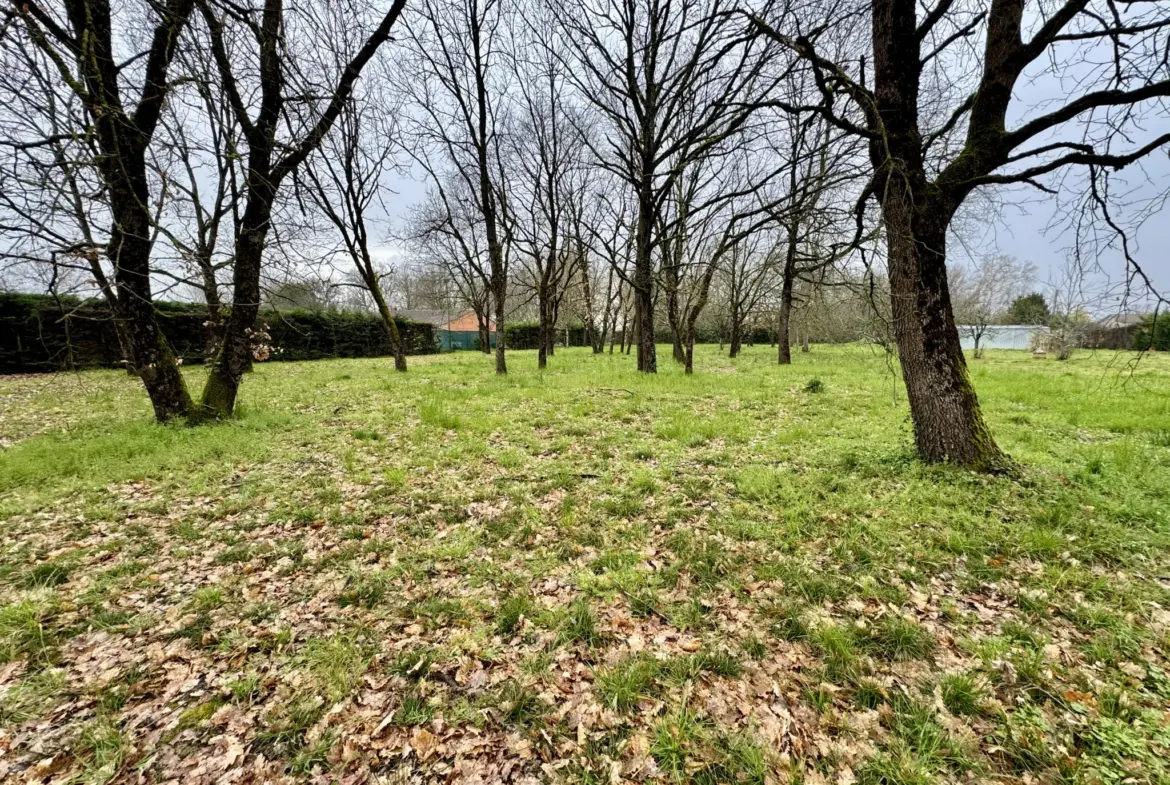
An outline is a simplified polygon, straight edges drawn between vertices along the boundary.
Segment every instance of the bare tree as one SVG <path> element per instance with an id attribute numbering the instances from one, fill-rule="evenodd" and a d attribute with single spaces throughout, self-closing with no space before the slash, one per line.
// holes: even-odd
<path id="1" fill-rule="evenodd" d="M 189 39 L 177 59 L 187 79 L 176 88 L 163 114 L 157 142 L 149 160 L 161 185 L 164 207 L 156 228 L 174 250 L 173 265 L 165 246 L 156 255 L 155 275 L 192 286 L 202 296 L 208 308 L 205 336 L 204 357 L 211 362 L 219 352 L 224 324 L 224 303 L 221 292 L 221 274 L 232 265 L 231 249 L 239 223 L 239 196 L 243 179 L 240 152 L 242 141 L 230 108 L 221 100 L 215 89 L 215 67 L 205 49 Z M 223 231 L 226 220 L 230 233 Z"/>
<path id="2" fill-rule="evenodd" d="M 456 183 L 458 195 L 468 199 L 483 230 L 485 258 L 465 252 L 465 258 L 485 271 L 492 295 L 496 329 L 496 373 L 507 374 L 504 333 L 508 288 L 509 247 L 509 209 L 503 169 L 502 107 L 498 105 L 506 91 L 507 6 L 499 0 L 422 0 L 405 31 L 412 49 L 411 74 L 406 87 L 421 120 L 415 126 L 409 151 L 417 163 L 425 169 L 449 217 L 455 215 L 452 188 Z"/>
<path id="3" fill-rule="evenodd" d="M 580 121 L 574 123 L 574 109 L 569 102 L 569 89 L 564 72 L 565 59 L 554 50 L 557 41 L 550 34 L 554 21 L 538 9 L 521 31 L 512 60 L 515 70 L 519 105 L 510 138 L 515 171 L 510 189 L 516 247 L 524 258 L 529 286 L 536 295 L 538 315 L 538 368 L 546 368 L 548 356 L 554 352 L 554 334 L 559 308 L 577 266 L 582 260 L 580 245 L 574 243 L 574 203 L 582 203 L 581 195 L 588 182 L 584 172 L 584 143 Z"/>
<path id="4" fill-rule="evenodd" d="M 244 204 L 236 237 L 233 271 L 233 306 L 225 331 L 223 345 L 209 375 L 201 400 L 204 414 L 220 418 L 232 415 L 241 379 L 252 363 L 251 333 L 260 306 L 263 257 L 280 185 L 319 147 L 349 99 L 359 75 L 381 45 L 390 39 L 390 31 L 405 6 L 405 0 L 395 0 L 350 58 L 330 58 L 343 64 L 338 75 L 329 70 L 325 76 L 331 84 L 322 100 L 315 84 L 304 83 L 300 93 L 290 95 L 294 77 L 308 65 L 290 57 L 288 20 L 282 0 L 264 0 L 261 8 L 229 3 L 218 7 L 210 0 L 199 0 L 199 9 L 208 30 L 223 93 L 248 144 L 247 171 L 242 197 Z M 304 12 L 296 18 L 309 23 L 306 36 L 331 34 L 334 44 L 348 43 L 339 29 L 329 30 L 327 15 L 315 18 Z M 229 55 L 229 45 L 241 45 L 244 38 L 256 47 L 253 59 Z M 260 93 L 254 117 L 245 98 L 245 88 L 254 84 Z M 362 17 L 357 7 L 351 7 L 347 25 Z M 285 125 L 287 138 L 279 139 Z"/>
<path id="5" fill-rule="evenodd" d="M 633 247 L 633 273 L 629 281 L 633 294 L 639 370 L 652 374 L 658 369 L 654 339 L 655 263 L 660 212 L 684 166 L 740 130 L 751 115 L 749 96 L 766 89 L 767 48 L 743 33 L 730 0 L 601 0 L 575 0 L 555 5 L 558 21 L 574 58 L 568 73 L 582 96 L 604 118 L 606 128 L 591 145 L 597 164 L 631 189 L 637 208 Z"/>
<path id="6" fill-rule="evenodd" d="M 454 288 L 460 302 L 472 309 L 476 317 L 480 335 L 480 349 L 486 354 L 492 354 L 490 338 L 493 313 L 492 309 L 494 298 L 492 268 L 487 262 L 481 222 L 472 197 L 462 194 L 463 184 L 457 176 L 444 185 L 440 183 L 424 202 L 413 209 L 409 222 L 408 241 L 417 257 L 426 259 L 430 267 L 441 272 L 445 282 Z M 450 303 L 451 299 L 445 296 L 444 303 Z"/>
<path id="7" fill-rule="evenodd" d="M 0 102 L 9 109 L 0 116 L 0 153 L 3 157 L 0 167 L 0 254 L 5 270 L 18 282 L 39 281 L 52 296 L 90 291 L 95 286 L 113 314 L 117 306 L 117 289 L 103 261 L 110 216 L 100 175 L 96 168 L 97 152 L 79 96 L 56 77 L 53 62 L 25 35 L 8 36 L 0 52 Z M 113 323 L 127 371 L 133 375 L 133 358 L 124 323 L 115 317 Z"/>
<path id="8" fill-rule="evenodd" d="M 859 160 L 860 146 L 855 138 L 835 128 L 818 115 L 794 115 L 780 116 L 772 126 L 779 129 L 779 139 L 773 140 L 779 154 L 785 191 L 776 201 L 775 220 L 784 233 L 783 260 L 777 264 L 781 272 L 776 334 L 778 364 L 791 364 L 790 321 L 801 282 L 808 288 L 824 284 L 826 269 L 846 258 L 852 244 L 841 240 L 852 234 L 852 200 L 856 199 L 865 175 Z M 803 80 L 793 77 L 787 92 L 791 99 L 798 101 Z"/>
<path id="9" fill-rule="evenodd" d="M 113 269 L 112 299 L 134 366 L 148 392 L 157 420 L 164 421 L 193 413 L 193 405 L 177 363 L 158 326 L 153 308 L 151 264 L 154 219 L 149 183 L 147 153 L 172 83 L 169 72 L 179 39 L 193 11 L 194 0 L 174 0 L 149 6 L 147 19 L 133 19 L 125 24 L 147 23 L 151 30 L 146 50 L 122 64 L 121 40 L 130 40 L 130 35 L 119 36 L 108 0 L 70 0 L 64 3 L 61 16 L 35 2 L 11 2 L 4 17 L 17 23 L 15 35 L 23 35 L 43 53 L 60 85 L 74 94 L 84 109 L 85 120 L 60 132 L 63 138 L 73 138 L 80 125 L 94 138 L 94 165 L 100 177 L 112 224 L 103 250 Z M 56 136 L 28 143 L 52 143 Z"/>
<path id="10" fill-rule="evenodd" d="M 774 233 L 761 231 L 731 249 L 722 268 L 727 300 L 727 336 L 729 357 L 737 357 L 742 348 L 745 330 L 754 328 L 753 321 L 775 285 L 781 258 L 779 237 Z"/>
<path id="11" fill-rule="evenodd" d="M 820 100 L 784 107 L 796 113 L 813 113 L 867 141 L 873 177 L 866 193 L 879 201 L 886 236 L 894 329 L 920 456 L 928 462 L 950 461 L 979 471 L 1009 470 L 1011 462 L 998 447 L 981 412 L 960 345 L 946 276 L 947 229 L 963 201 L 978 187 L 1021 183 L 1052 191 L 1042 178 L 1074 166 L 1088 167 L 1091 185 L 1099 183 L 1106 171 L 1130 165 L 1170 143 L 1170 132 L 1146 133 L 1144 119 L 1165 109 L 1164 97 L 1170 96 L 1170 62 L 1165 57 L 1170 14 L 1164 3 L 1113 3 L 1108 0 L 1064 0 L 1028 13 L 1025 0 L 997 0 L 990 5 L 939 0 L 921 10 L 916 0 L 876 0 L 852 5 L 827 2 L 810 5 L 778 0 L 766 13 L 751 17 L 759 30 L 805 64 L 819 88 Z M 1063 78 L 1068 96 L 1056 106 L 1028 106 L 1021 100 L 1023 79 Z M 850 61 L 861 49 L 835 48 L 833 40 L 847 30 L 871 32 L 872 80 L 863 59 Z M 1144 278 L 1131 256 L 1126 262 Z"/>
<path id="12" fill-rule="evenodd" d="M 393 154 L 397 143 L 393 118 L 387 110 L 389 97 L 377 89 L 379 81 L 351 97 L 342 111 L 332 132 L 305 168 L 306 191 L 319 212 L 324 215 L 339 236 L 343 249 L 365 290 L 373 301 L 395 360 L 395 369 L 401 373 L 407 370 L 404 343 L 383 291 L 382 274 L 377 268 L 371 252 L 370 223 L 368 215 L 372 208 L 380 205 L 383 191 L 382 175 L 393 166 Z"/>

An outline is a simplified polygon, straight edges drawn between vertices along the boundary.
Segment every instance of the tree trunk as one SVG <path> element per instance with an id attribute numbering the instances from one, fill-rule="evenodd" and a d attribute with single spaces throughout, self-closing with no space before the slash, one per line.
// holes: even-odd
<path id="1" fill-rule="evenodd" d="M 266 180 L 255 178 L 249 185 L 250 194 L 240 226 L 233 272 L 233 303 L 219 354 L 212 366 L 204 388 L 201 402 L 204 416 L 215 418 L 228 418 L 233 415 L 235 402 L 243 375 L 252 368 L 252 336 L 260 305 L 260 274 L 264 249 L 271 216 L 271 206 L 275 196 L 275 188 Z"/>
<path id="2" fill-rule="evenodd" d="M 777 342 L 778 348 L 778 364 L 782 365 L 791 364 L 790 328 L 795 271 L 796 237 L 794 233 L 790 231 L 781 291 L 781 296 Z"/>
<path id="3" fill-rule="evenodd" d="M 912 416 L 918 453 L 923 460 L 932 463 L 952 462 L 979 471 L 1003 471 L 1010 468 L 1010 461 L 997 445 L 983 417 L 970 377 L 953 317 L 945 265 L 945 238 L 947 221 L 944 211 L 928 204 L 915 206 L 906 188 L 895 188 L 888 190 L 883 213 L 888 231 L 890 284 L 895 337 Z"/>
<path id="4" fill-rule="evenodd" d="M 737 357 L 742 345 L 742 321 L 737 308 L 733 307 L 730 323 L 729 352 L 729 357 L 733 359 Z"/>
<path id="5" fill-rule="evenodd" d="M 114 267 L 118 296 L 117 318 L 121 319 L 134 370 L 146 388 L 157 421 L 164 422 L 193 414 L 194 405 L 169 345 L 158 326 L 153 306 L 150 277 L 151 219 L 146 206 L 150 203 L 145 172 L 144 156 L 130 154 L 117 161 L 102 159 L 113 219 L 107 253 Z"/>
<path id="6" fill-rule="evenodd" d="M 689 330 L 686 337 L 684 359 L 684 372 L 687 376 L 693 374 L 693 355 L 695 335 L 693 330 Z"/>
<path id="7" fill-rule="evenodd" d="M 962 196 L 930 187 L 926 176 L 918 117 L 921 66 L 915 3 L 904 0 L 873 0 L 874 95 L 884 127 L 881 141 L 870 142 L 870 157 L 876 181 L 882 183 L 882 211 L 886 232 L 894 334 L 908 397 L 919 456 L 928 463 L 952 462 L 977 471 L 1008 471 L 1011 461 L 998 447 L 984 419 L 968 371 L 954 319 L 947 281 L 945 250 L 946 230 Z"/>
<path id="8" fill-rule="evenodd" d="M 476 312 L 477 326 L 479 331 L 480 351 L 485 354 L 490 355 L 492 351 L 491 340 L 491 318 L 490 307 L 482 312 Z"/>
<path id="9" fill-rule="evenodd" d="M 396 322 L 390 310 L 376 278 L 365 281 L 379 312 L 388 344 L 395 359 L 395 369 L 399 372 L 407 372 L 407 367 L 404 344 Z M 373 269 L 372 265 L 368 265 L 367 269 L 372 276 Z"/>
<path id="10" fill-rule="evenodd" d="M 505 329 L 504 318 L 506 298 L 506 283 L 502 270 L 497 273 L 494 267 L 493 276 L 494 309 L 496 316 L 496 332 L 495 367 L 497 375 L 507 375 L 505 348 Z"/>
<path id="11" fill-rule="evenodd" d="M 637 348 L 637 369 L 644 373 L 656 373 L 657 369 L 654 336 L 653 262 L 651 250 L 654 209 L 654 196 L 649 182 L 639 193 L 639 207 L 636 231 L 635 267 L 633 285 L 635 313 L 635 328 Z"/>
<path id="12" fill-rule="evenodd" d="M 551 341 L 549 321 L 549 305 L 547 288 L 542 281 L 538 289 L 538 332 L 537 336 L 538 348 L 538 369 L 545 369 L 547 365 L 547 359 L 549 352 L 549 345 Z"/>
<path id="13" fill-rule="evenodd" d="M 115 315 L 118 313 L 116 300 L 113 305 L 115 335 L 119 346 L 119 349 L 125 365 L 125 369 L 128 376 L 138 376 L 135 366 L 133 356 L 133 349 L 123 322 Z"/>

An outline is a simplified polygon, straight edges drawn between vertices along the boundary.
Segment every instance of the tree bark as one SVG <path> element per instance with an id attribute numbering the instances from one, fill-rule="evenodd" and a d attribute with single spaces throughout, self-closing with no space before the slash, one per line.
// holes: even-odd
<path id="1" fill-rule="evenodd" d="M 387 341 L 395 360 L 395 369 L 399 372 L 407 372 L 407 367 L 404 344 L 396 322 L 375 277 L 375 280 L 367 280 L 366 283 L 380 315 Z M 368 271 L 372 276 L 373 272 L 372 263 L 369 263 L 363 272 Z"/>
<path id="2" fill-rule="evenodd" d="M 922 142 L 918 126 L 919 86 L 921 67 L 915 3 L 910 0 L 873 0 L 874 93 L 884 129 L 883 138 L 870 141 L 870 158 L 883 194 L 882 213 L 886 229 L 894 333 L 913 420 L 917 450 L 921 458 L 930 463 L 952 462 L 977 471 L 1004 471 L 1010 469 L 1010 459 L 998 448 L 984 419 L 968 371 L 954 319 L 947 280 L 945 257 L 946 230 L 962 195 L 930 187 L 925 171 Z"/>
<path id="3" fill-rule="evenodd" d="M 777 341 L 778 349 L 778 364 L 783 365 L 791 364 L 790 328 L 795 272 L 795 266 L 797 246 L 797 236 L 790 226 L 788 237 L 781 295 Z"/>
<path id="4" fill-rule="evenodd" d="M 138 140 L 127 139 L 131 132 L 127 129 L 111 138 L 110 149 L 131 149 L 135 152 L 119 156 L 101 154 L 100 161 L 108 191 L 113 220 L 107 253 L 114 267 L 118 296 L 118 317 L 122 322 L 134 369 L 146 388 L 156 419 L 160 422 L 191 415 L 193 403 L 172 352 L 157 323 L 153 306 L 150 277 L 151 217 L 147 206 L 150 202 L 143 151 L 137 149 Z"/>
<path id="5" fill-rule="evenodd" d="M 654 197 L 651 184 L 647 183 L 640 190 L 636 233 L 635 266 L 633 285 L 637 358 L 637 369 L 644 373 L 657 373 L 656 350 L 654 340 L 652 235 L 654 211 Z"/>
<path id="6" fill-rule="evenodd" d="M 168 72 L 182 28 L 186 25 L 193 8 L 193 0 L 168 4 L 155 29 L 147 56 L 141 93 L 133 114 L 128 114 L 120 90 L 120 76 L 113 44 L 113 17 L 108 0 L 64 3 L 75 38 L 65 41 L 65 34 L 53 27 L 48 34 L 75 50 L 83 87 L 70 82 L 70 86 L 85 102 L 92 121 L 97 150 L 96 163 L 107 191 L 112 224 L 106 250 L 113 267 L 117 294 L 115 315 L 120 321 L 133 366 L 145 386 L 158 422 L 192 415 L 193 404 L 175 358 L 157 323 L 152 300 L 150 258 L 152 247 L 152 214 L 145 154 L 157 125 L 170 85 Z M 38 44 L 51 57 L 57 56 L 45 35 L 37 35 Z M 28 3 L 19 13 L 29 14 Z"/>
<path id="7" fill-rule="evenodd" d="M 742 346 L 742 319 L 737 307 L 733 304 L 730 321 L 729 354 L 729 358 L 736 358 Z"/>
<path id="8" fill-rule="evenodd" d="M 247 205 L 240 223 L 233 273 L 233 305 L 224 333 L 223 345 L 211 369 L 203 391 L 201 404 L 205 417 L 224 418 L 231 417 L 242 376 L 252 368 L 252 336 L 261 300 L 260 277 L 264 249 L 271 216 L 271 208 L 276 196 L 274 184 L 252 172 L 249 177 Z M 258 148 L 253 155 L 262 155 Z"/>
<path id="9" fill-rule="evenodd" d="M 492 274 L 493 282 L 494 308 L 496 316 L 496 331 L 495 368 L 497 375 L 507 375 L 507 370 L 505 348 L 505 332 L 504 317 L 506 298 L 506 279 L 500 266 L 494 265 Z"/>
<path id="10" fill-rule="evenodd" d="M 1009 458 L 998 448 L 985 421 L 970 378 L 953 317 L 945 267 L 946 217 L 928 205 L 914 207 L 907 189 L 891 189 L 882 212 L 888 228 L 889 263 L 894 332 L 914 426 L 916 445 L 920 456 L 929 463 L 953 462 L 978 471 L 1003 471 L 1010 468 Z"/>
<path id="11" fill-rule="evenodd" d="M 481 352 L 490 355 L 492 351 L 491 342 L 490 316 L 486 314 L 481 315 L 476 313 L 479 333 L 480 347 Z"/>
<path id="12" fill-rule="evenodd" d="M 549 310 L 550 306 L 548 289 L 543 279 L 538 286 L 538 369 L 546 369 L 551 339 L 549 321 Z"/>

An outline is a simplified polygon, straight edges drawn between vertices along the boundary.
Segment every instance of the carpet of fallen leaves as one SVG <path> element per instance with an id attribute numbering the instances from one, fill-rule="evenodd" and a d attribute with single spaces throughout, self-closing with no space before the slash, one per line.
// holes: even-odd
<path id="1" fill-rule="evenodd" d="M 517 360 L 512 380 L 496 380 L 480 356 L 417 359 L 404 378 L 373 360 L 262 366 L 246 384 L 247 408 L 240 422 L 192 429 L 146 425 L 141 391 L 122 373 L 0 379 L 5 538 L 0 553 L 0 780 L 5 782 L 698 783 L 1170 782 L 1168 511 L 1170 507 L 1170 412 L 1144 396 L 1170 395 L 1170 364 L 1153 365 L 1126 400 L 1151 416 L 1123 432 L 1067 414 L 1093 398 L 1083 380 L 1100 378 L 1101 364 L 1074 365 L 1080 378 L 1048 373 L 1035 398 L 1013 396 L 1033 370 L 1003 357 L 987 365 L 984 398 L 1001 439 L 1025 467 L 1019 478 L 987 478 L 920 466 L 909 456 L 903 409 L 890 405 L 882 360 L 858 353 L 825 352 L 797 371 L 772 368 L 764 355 L 729 363 L 708 352 L 709 375 L 636 379 L 626 359 L 560 351 L 543 378 Z"/>

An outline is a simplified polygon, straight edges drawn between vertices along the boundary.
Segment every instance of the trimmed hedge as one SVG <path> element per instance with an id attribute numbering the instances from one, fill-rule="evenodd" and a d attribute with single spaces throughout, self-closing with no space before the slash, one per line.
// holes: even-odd
<path id="1" fill-rule="evenodd" d="M 1170 351 L 1170 313 L 1164 312 L 1157 315 L 1156 321 L 1153 313 L 1146 315 L 1135 331 L 1133 345 L 1140 350 Z"/>
<path id="2" fill-rule="evenodd" d="M 111 311 L 103 301 L 0 292 L 0 373 L 26 373 L 121 366 L 122 360 Z M 355 313 L 264 310 L 257 319 L 257 329 L 269 333 L 274 351 L 270 360 L 307 360 L 340 357 L 388 356 L 389 352 L 379 317 Z M 161 302 L 154 304 L 159 324 L 173 351 L 187 363 L 202 363 L 206 337 L 207 308 L 200 304 Z M 426 354 L 438 351 L 432 325 L 398 319 L 397 323 L 409 354 Z"/>
<path id="3" fill-rule="evenodd" d="M 539 349 L 539 322 L 516 322 L 514 323 L 505 323 L 504 328 L 505 341 L 507 349 Z M 585 346 L 585 332 L 583 324 L 568 326 L 569 346 Z M 556 345 L 560 346 L 565 339 L 565 328 L 558 326 L 555 330 L 555 339 Z"/>

